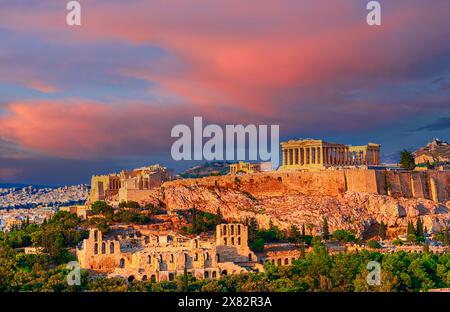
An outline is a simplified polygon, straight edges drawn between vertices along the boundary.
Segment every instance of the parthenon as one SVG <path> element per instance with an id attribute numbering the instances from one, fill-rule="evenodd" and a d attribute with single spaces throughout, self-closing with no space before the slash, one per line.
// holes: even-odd
<path id="1" fill-rule="evenodd" d="M 338 143 L 332 143 L 321 140 L 309 139 L 293 140 L 281 143 L 282 153 L 282 164 L 281 169 L 324 169 L 330 167 L 338 167 L 359 166 L 376 165 L 380 165 L 380 144 L 370 143 L 363 146 L 358 146 L 346 145 Z"/>

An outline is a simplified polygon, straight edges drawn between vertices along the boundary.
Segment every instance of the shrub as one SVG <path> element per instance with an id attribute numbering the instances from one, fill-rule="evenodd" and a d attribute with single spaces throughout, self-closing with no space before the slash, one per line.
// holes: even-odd
<path id="1" fill-rule="evenodd" d="M 368 247 L 371 248 L 376 249 L 380 249 L 381 247 L 380 243 L 378 241 L 372 240 L 373 241 L 369 241 L 367 244 Z"/>

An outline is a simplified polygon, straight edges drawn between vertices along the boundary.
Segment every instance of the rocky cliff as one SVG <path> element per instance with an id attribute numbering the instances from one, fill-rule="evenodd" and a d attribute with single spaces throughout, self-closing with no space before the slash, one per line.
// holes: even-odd
<path id="1" fill-rule="evenodd" d="M 162 187 L 147 193 L 144 201 L 159 205 L 164 205 L 168 210 L 196 208 L 205 211 L 215 213 L 218 207 L 224 217 L 231 220 L 243 220 L 248 217 L 255 217 L 261 227 L 267 227 L 271 221 L 285 230 L 293 224 L 299 226 L 304 225 L 313 232 L 320 232 L 324 216 L 328 219 L 331 230 L 338 229 L 354 230 L 360 234 L 365 232 L 382 221 L 390 226 L 392 230 L 405 228 L 409 220 L 416 220 L 418 216 L 422 217 L 425 227 L 435 233 L 450 224 L 450 202 L 448 198 L 448 173 L 440 174 L 437 179 L 433 174 L 432 178 L 439 182 L 440 196 L 434 196 L 434 200 L 417 196 L 417 192 L 407 191 L 415 179 L 411 177 L 397 177 L 400 184 L 380 191 L 377 185 L 377 173 L 366 171 L 345 173 L 340 172 L 311 172 L 280 174 L 279 173 L 178 180 L 165 183 Z M 390 194 L 378 194 L 385 191 Z M 381 174 L 381 178 L 386 184 L 385 179 Z M 372 184 L 370 177 L 375 179 Z M 409 186 L 401 184 L 407 182 Z"/>

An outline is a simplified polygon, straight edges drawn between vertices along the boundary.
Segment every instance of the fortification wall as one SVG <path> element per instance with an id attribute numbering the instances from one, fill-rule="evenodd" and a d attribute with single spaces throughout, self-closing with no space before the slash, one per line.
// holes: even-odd
<path id="1" fill-rule="evenodd" d="M 449 200 L 450 188 L 450 171 L 412 171 L 408 172 L 396 171 L 385 171 L 361 169 L 350 169 L 346 170 L 303 171 L 293 172 L 275 172 L 207 177 L 198 179 L 188 179 L 176 180 L 164 183 L 162 187 L 183 186 L 197 186 L 215 188 L 230 188 L 249 193 L 254 196 L 280 196 L 286 194 L 300 194 L 316 196 L 337 196 L 342 195 L 344 191 L 363 192 L 398 197 L 431 199 L 437 202 L 445 202 Z"/>
<path id="2" fill-rule="evenodd" d="M 105 175 L 100 175 L 102 176 L 92 176 L 91 181 L 91 191 L 90 198 L 91 202 L 97 201 L 100 200 L 104 200 L 106 195 L 106 192 L 109 188 L 109 180 L 110 182 L 109 176 Z"/>
<path id="3" fill-rule="evenodd" d="M 118 200 L 120 201 L 118 202 L 127 201 L 134 201 L 139 202 L 143 200 L 148 199 L 150 195 L 151 195 L 155 192 L 152 190 L 148 190 L 130 189 L 121 188 L 118 192 L 119 196 Z"/>

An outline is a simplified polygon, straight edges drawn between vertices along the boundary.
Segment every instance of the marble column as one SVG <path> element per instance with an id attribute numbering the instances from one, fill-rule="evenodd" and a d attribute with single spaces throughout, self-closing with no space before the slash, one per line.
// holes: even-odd
<path id="1" fill-rule="evenodd" d="M 313 155 L 312 151 L 312 147 L 309 147 L 309 159 L 308 164 L 311 165 L 312 163 L 313 157 L 312 153 Z"/>
<path id="2" fill-rule="evenodd" d="M 322 147 L 319 147 L 317 148 L 318 152 L 318 164 L 322 164 L 323 162 L 323 154 L 322 156 L 323 151 Z"/>

